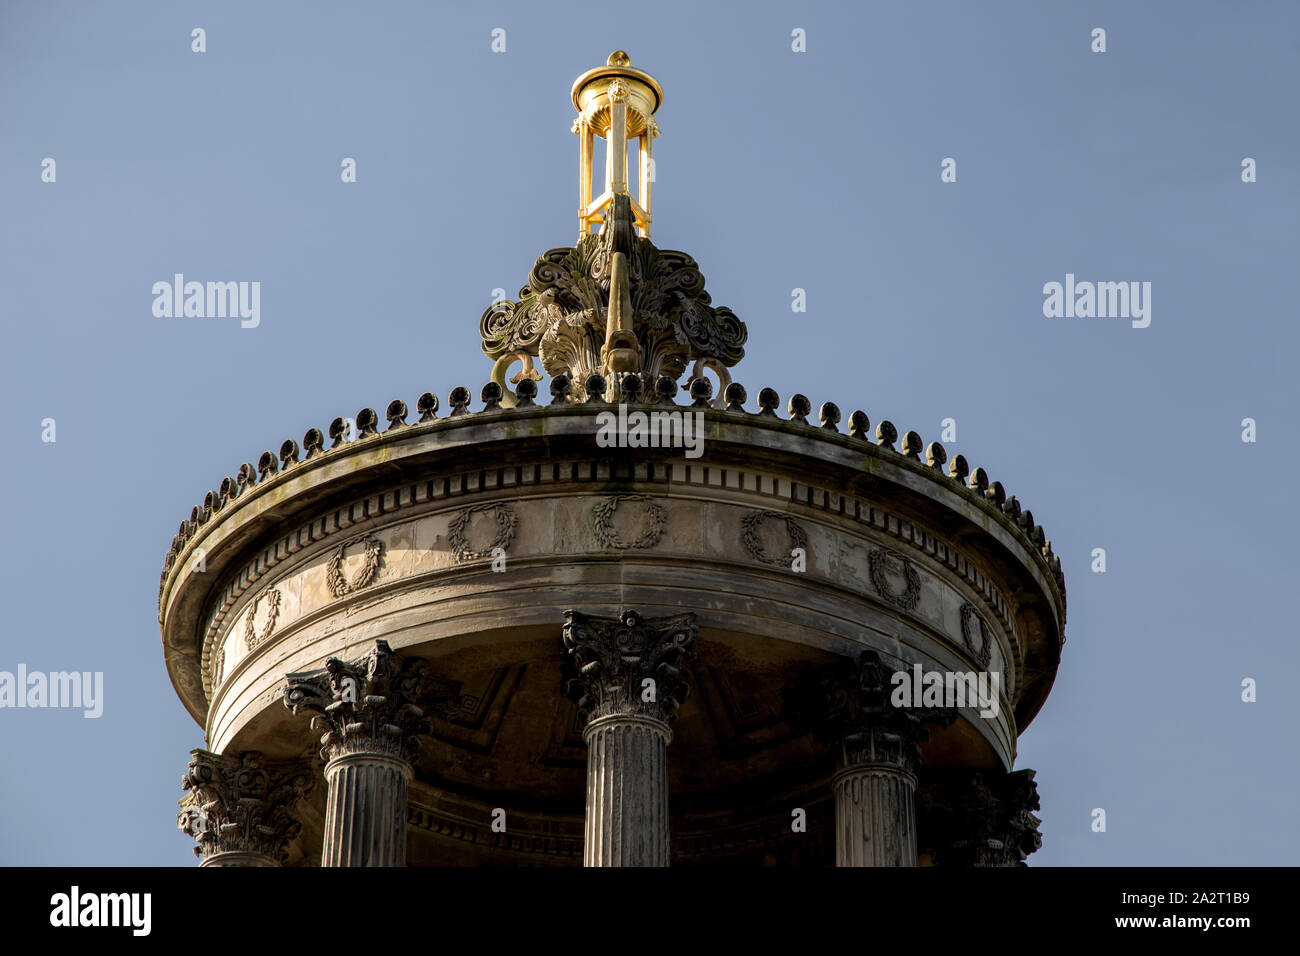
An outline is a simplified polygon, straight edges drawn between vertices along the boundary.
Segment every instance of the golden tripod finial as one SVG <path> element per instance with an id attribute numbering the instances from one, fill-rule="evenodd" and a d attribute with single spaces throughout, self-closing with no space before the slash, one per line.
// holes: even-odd
<path id="1" fill-rule="evenodd" d="M 662 89 L 652 75 L 630 67 L 630 59 L 624 51 L 616 51 L 609 56 L 606 65 L 588 71 L 577 78 L 572 89 L 573 104 L 579 113 L 572 130 L 580 136 L 580 237 L 590 235 L 592 223 L 605 223 L 605 212 L 617 194 L 628 195 L 637 231 L 649 239 L 651 218 L 651 185 L 653 177 L 652 140 L 660 133 L 653 116 L 662 102 Z M 593 200 L 593 148 L 595 135 L 606 140 L 606 178 L 604 190 Z M 639 193 L 635 198 L 629 193 L 627 153 L 629 139 L 638 140 L 639 174 Z"/>

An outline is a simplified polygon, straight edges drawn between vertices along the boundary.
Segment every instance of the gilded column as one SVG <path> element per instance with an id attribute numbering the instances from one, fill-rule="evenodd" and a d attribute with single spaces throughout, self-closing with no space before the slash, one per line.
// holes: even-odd
<path id="1" fill-rule="evenodd" d="M 643 619 L 634 611 L 626 611 L 618 618 L 599 618 L 568 610 L 562 634 L 568 657 L 565 693 L 576 701 L 588 751 L 584 866 L 668 866 L 670 857 L 667 752 L 677 708 L 690 691 L 682 670 L 698 640 L 698 627 L 693 613 L 658 619 Z"/>
<path id="2" fill-rule="evenodd" d="M 279 866 L 288 858 L 288 844 L 301 832 L 301 824 L 296 815 L 297 806 L 315 787 L 310 765 L 301 761 L 266 762 L 259 751 L 247 751 L 229 757 L 203 750 L 192 750 L 188 770 L 181 781 L 185 794 L 179 803 L 178 828 L 196 840 L 195 853 L 202 867 Z"/>
<path id="3" fill-rule="evenodd" d="M 455 707 L 460 685 L 433 676 L 426 661 L 402 659 L 381 639 L 366 656 L 349 664 L 337 658 L 328 659 L 324 670 L 288 675 L 284 703 L 296 714 L 304 710 L 312 714 L 312 728 L 325 730 L 320 740 L 328 786 L 322 867 L 405 866 L 407 790 L 413 775 L 411 759 L 433 712 Z"/>

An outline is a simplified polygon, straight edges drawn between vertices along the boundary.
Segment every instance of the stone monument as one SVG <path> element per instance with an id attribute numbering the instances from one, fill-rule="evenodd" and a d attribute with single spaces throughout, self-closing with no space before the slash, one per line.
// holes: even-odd
<path id="1" fill-rule="evenodd" d="M 479 320 L 483 351 L 494 363 L 475 407 L 467 387 L 452 387 L 445 413 L 435 393 L 342 417 L 241 465 L 182 520 L 162 568 L 158 605 L 166 664 L 177 693 L 206 736 L 184 776 L 180 820 L 204 865 L 1017 866 L 1040 845 L 1033 771 L 1013 771 L 1018 736 L 1043 706 L 1058 667 L 1067 605 L 1060 563 L 1037 520 L 981 468 L 885 421 L 822 403 L 813 422 L 810 399 L 759 389 L 754 407 L 732 371 L 743 357 L 748 329 L 730 309 L 714 305 L 694 258 L 651 243 L 651 167 L 662 88 L 619 51 L 573 84 L 580 168 L 578 242 L 539 256 L 516 300 L 493 305 Z M 596 140 L 605 144 L 604 189 L 592 178 Z M 629 192 L 628 149 L 636 145 L 638 194 Z"/>

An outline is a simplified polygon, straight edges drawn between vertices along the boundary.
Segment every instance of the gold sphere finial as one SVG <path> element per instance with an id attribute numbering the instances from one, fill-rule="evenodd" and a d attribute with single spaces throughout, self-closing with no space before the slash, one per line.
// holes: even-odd
<path id="1" fill-rule="evenodd" d="M 625 51 L 617 50 L 610 54 L 607 61 L 607 65 L 618 66 L 622 67 L 629 66 L 631 62 L 629 55 Z"/>

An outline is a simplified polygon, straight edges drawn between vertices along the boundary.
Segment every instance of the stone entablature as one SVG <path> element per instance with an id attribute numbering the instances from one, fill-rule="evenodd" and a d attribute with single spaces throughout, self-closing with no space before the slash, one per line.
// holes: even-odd
<path id="1" fill-rule="evenodd" d="M 294 552 L 259 554 L 237 577 L 248 586 L 231 585 L 208 621 L 204 648 L 205 690 L 212 697 L 222 681 L 262 647 L 296 632 L 302 622 L 326 613 L 351 593 L 364 600 L 396 587 L 436 585 L 438 575 L 459 579 L 468 566 L 486 572 L 492 557 L 462 559 L 454 547 L 457 534 L 465 535 L 463 517 L 474 512 L 490 519 L 469 533 L 490 541 L 499 524 L 492 516 L 508 512 L 517 531 L 503 553 L 512 566 L 591 558 L 634 549 L 611 548 L 601 537 L 594 517 L 612 501 L 641 498 L 668 516 L 654 543 L 641 549 L 647 558 L 693 558 L 714 564 L 733 563 L 760 571 L 758 558 L 743 543 L 750 518 L 774 513 L 710 495 L 702 466 L 669 466 L 684 473 L 674 493 L 605 496 L 577 493 L 557 496 L 550 482 L 524 483 L 478 492 L 484 496 L 510 489 L 513 497 L 467 506 L 457 498 L 411 496 L 408 487 L 338 510 L 297 530 L 294 539 L 310 542 Z M 789 582 L 790 587 L 836 586 L 905 618 L 911 626 L 928 630 L 971 658 L 970 665 L 1005 672 L 1007 699 L 1015 700 L 1015 673 L 1025 654 L 1002 592 L 953 546 L 880 508 L 865 506 L 847 523 L 838 516 L 837 500 L 825 496 L 826 514 L 784 513 L 799 531 L 808 556 L 808 569 Z M 778 481 L 760 473 L 737 473 L 733 495 Z M 337 577 L 367 584 L 342 594 L 332 584 Z M 367 581 L 368 553 L 381 554 L 379 570 Z M 698 472 L 700 491 L 688 496 L 681 491 L 691 485 L 687 471 Z M 632 512 L 629 524 L 653 525 L 646 515 Z M 358 566 L 349 579 L 348 563 L 336 563 L 341 552 Z M 344 515 L 376 514 L 352 525 Z M 909 603 L 909 576 L 917 582 L 916 597 Z M 706 525 L 720 533 L 711 537 L 700 532 Z M 787 567 L 767 573 L 794 575 Z M 377 508 L 379 497 L 386 501 L 382 515 Z"/>
<path id="2" fill-rule="evenodd" d="M 1012 608 L 986 571 L 909 514 L 928 501 L 963 519 L 964 534 L 984 532 L 1034 579 L 1059 640 L 1064 613 L 1058 561 L 1047 546 L 1036 546 L 1042 530 L 986 494 L 912 455 L 920 439 L 903 443 L 909 454 L 892 452 L 888 422 L 877 430 L 884 444 L 776 418 L 767 394 L 760 414 L 705 409 L 706 457 L 691 462 L 672 449 L 642 449 L 619 463 L 619 452 L 592 453 L 599 402 L 487 411 L 377 432 L 264 475 L 189 529 L 194 533 L 169 557 L 162 600 L 191 621 L 198 603 L 208 605 L 202 635 L 185 635 L 164 625 L 182 658 L 169 658 L 175 679 L 196 718 L 211 694 L 213 677 L 229 675 L 239 651 L 216 645 L 234 604 L 252 587 L 255 619 L 242 618 L 243 654 L 285 629 L 297 610 L 276 582 L 285 574 L 278 565 L 307 549 L 306 560 L 333 559 L 335 599 L 384 576 L 384 558 L 374 542 L 357 538 L 362 523 L 373 532 L 395 513 L 457 504 L 444 512 L 462 524 L 447 556 L 452 569 L 503 543 L 514 561 L 520 519 L 513 509 L 487 498 L 541 491 L 569 495 L 609 484 L 605 511 L 641 508 L 629 495 L 649 499 L 648 509 L 668 497 L 744 496 L 753 500 L 743 515 L 732 515 L 739 562 L 772 565 L 771 555 L 753 540 L 756 525 L 780 537 L 781 523 L 764 517 L 772 515 L 811 531 L 827 524 L 879 546 L 892 537 L 889 547 L 916 563 L 923 554 L 947 568 L 943 577 L 965 579 L 976 596 L 966 620 L 944 630 L 948 640 L 970 633 L 982 645 L 985 626 L 1001 632 L 1016 668 L 1025 663 Z M 356 484 L 353 476 L 380 462 L 404 476 L 393 487 L 342 503 L 337 496 Z M 529 460 L 529 442 L 540 436 L 554 455 L 558 440 L 575 442 L 570 460 Z M 520 465 L 448 469 L 459 451 L 471 450 Z M 480 528 L 466 537 L 466 509 L 479 509 L 497 527 L 490 541 Z M 274 538 L 238 566 L 230 562 L 246 547 L 254 528 L 261 539 Z M 177 586 L 201 556 L 205 569 L 201 590 Z M 285 535 L 281 519 L 271 531 L 267 518 L 316 514 Z M 824 540 L 810 548 L 810 572 L 819 553 L 829 556 L 839 551 Z M 909 600 L 907 583 L 899 578 L 893 604 Z M 807 400 L 792 399 L 792 414 L 798 419 Z M 872 494 L 841 494 L 848 483 Z M 605 536 L 598 551 L 621 543 Z M 930 457 L 936 464 L 946 456 L 932 447 Z M 869 567 L 864 597 L 872 597 Z M 828 426 L 839 414 L 823 411 Z M 771 468 L 774 455 L 790 460 Z M 883 562 L 899 571 L 897 558 Z M 420 480 L 405 480 L 418 468 Z M 194 663 L 175 667 L 187 655 Z"/>

